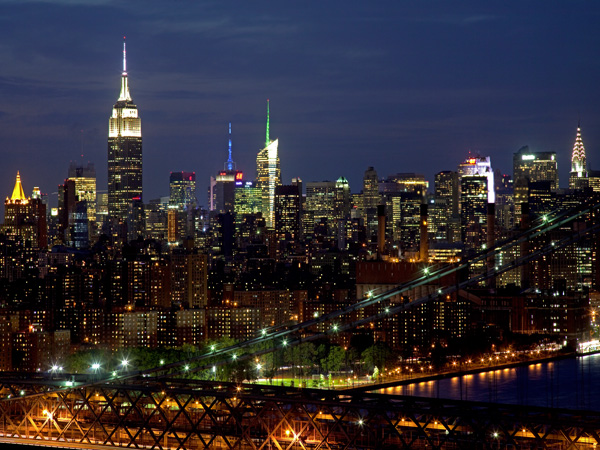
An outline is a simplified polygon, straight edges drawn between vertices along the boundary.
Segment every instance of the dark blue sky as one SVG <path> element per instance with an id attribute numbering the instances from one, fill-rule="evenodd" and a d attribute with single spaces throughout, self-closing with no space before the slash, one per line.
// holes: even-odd
<path id="1" fill-rule="evenodd" d="M 132 96 L 140 110 L 144 142 L 144 200 L 168 194 L 168 172 L 184 170 L 197 172 L 198 199 L 205 206 L 208 178 L 222 168 L 227 156 L 227 122 L 233 122 L 233 158 L 251 179 L 255 176 L 255 155 L 264 142 L 266 98 L 271 99 L 271 138 L 279 137 L 283 183 L 298 175 L 305 181 L 335 180 L 342 175 L 348 178 L 353 192 L 361 191 L 364 169 L 373 165 L 380 176 L 401 172 L 421 172 L 431 180 L 436 172 L 455 168 L 470 151 L 492 157 L 492 166 L 510 174 L 513 153 L 526 143 L 534 150 L 557 151 L 562 185 L 566 185 L 578 117 L 581 121 L 589 165 L 600 170 L 596 149 L 600 142 L 600 57 L 600 1 L 351 1 L 250 1 L 58 0 L 52 1 L 0 0 L 0 151 L 2 155 L 2 196 L 11 194 L 16 171 L 20 169 L 27 194 L 35 184 L 49 194 L 64 180 L 70 160 L 80 161 L 83 129 L 84 160 L 96 163 L 99 189 L 106 189 L 107 130 L 110 111 L 119 94 L 123 34 L 127 35 L 128 69 Z"/>

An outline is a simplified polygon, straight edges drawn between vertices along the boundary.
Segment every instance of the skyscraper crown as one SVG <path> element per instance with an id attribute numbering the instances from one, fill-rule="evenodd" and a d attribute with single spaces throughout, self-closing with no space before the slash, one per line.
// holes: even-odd
<path id="1" fill-rule="evenodd" d="M 573 149 L 572 156 L 572 166 L 571 173 L 577 173 L 577 176 L 582 177 L 586 171 L 586 158 L 585 149 L 582 140 L 580 124 L 578 123 L 576 138 Z"/>
<path id="2" fill-rule="evenodd" d="M 16 180 L 15 184 L 11 198 L 11 201 L 19 200 L 20 201 L 26 200 L 26 198 L 22 185 L 19 171 L 18 171 L 16 176 Z"/>

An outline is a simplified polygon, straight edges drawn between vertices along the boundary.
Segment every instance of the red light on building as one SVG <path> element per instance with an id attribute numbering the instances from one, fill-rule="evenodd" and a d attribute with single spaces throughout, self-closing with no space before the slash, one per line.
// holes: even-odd
<path id="1" fill-rule="evenodd" d="M 237 172 L 235 176 L 235 179 L 238 180 L 242 180 L 243 178 L 243 173 L 241 172 Z"/>

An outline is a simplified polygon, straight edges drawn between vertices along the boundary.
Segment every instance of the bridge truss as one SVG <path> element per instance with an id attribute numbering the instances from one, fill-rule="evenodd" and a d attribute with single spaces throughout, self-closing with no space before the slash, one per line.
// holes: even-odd
<path id="1" fill-rule="evenodd" d="M 95 448 L 118 447 L 156 449 L 301 449 L 520 449 L 595 449 L 600 440 L 600 413 L 543 408 L 365 393 L 353 393 L 272 386 L 172 379 L 146 379 L 128 385 L 104 384 L 56 390 L 49 384 L 4 380 L 0 390 L 0 440 L 26 444 Z"/>

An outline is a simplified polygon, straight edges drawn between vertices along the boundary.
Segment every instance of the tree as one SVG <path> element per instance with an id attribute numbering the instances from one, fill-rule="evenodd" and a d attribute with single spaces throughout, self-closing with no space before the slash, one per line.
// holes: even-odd
<path id="1" fill-rule="evenodd" d="M 328 373 L 335 372 L 340 370 L 343 364 L 345 356 L 345 352 L 341 347 L 337 346 L 330 346 L 329 351 L 326 357 L 320 360 L 321 366 L 324 372 Z"/>
<path id="2" fill-rule="evenodd" d="M 316 351 L 314 344 L 310 342 L 305 342 L 295 346 L 288 347 L 285 352 L 285 361 L 291 365 L 294 377 L 296 377 L 298 371 L 303 377 L 309 374 L 313 367 Z"/>
<path id="3" fill-rule="evenodd" d="M 370 372 L 377 366 L 381 372 L 384 372 L 387 365 L 391 363 L 393 359 L 393 353 L 389 347 L 384 342 L 376 342 L 375 344 L 365 350 L 361 355 L 367 370 Z"/>

